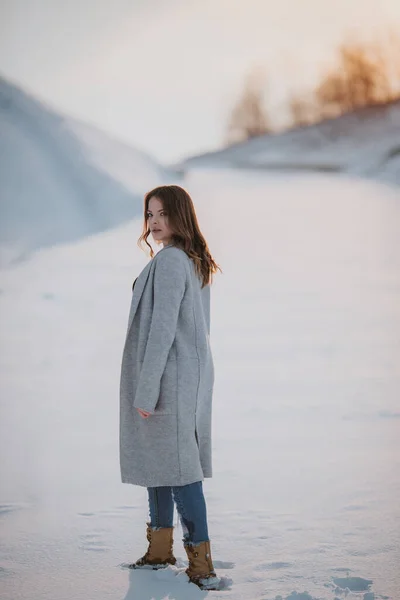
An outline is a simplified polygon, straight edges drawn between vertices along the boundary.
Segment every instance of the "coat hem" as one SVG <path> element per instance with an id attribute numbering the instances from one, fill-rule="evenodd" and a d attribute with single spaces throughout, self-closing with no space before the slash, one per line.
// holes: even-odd
<path id="1" fill-rule="evenodd" d="M 176 482 L 167 484 L 164 482 L 161 484 L 150 481 L 147 482 L 135 480 L 128 478 L 121 478 L 122 484 L 129 484 L 138 486 L 143 487 L 157 487 L 172 486 L 170 487 L 188 485 L 195 482 L 202 481 L 206 478 L 210 478 L 213 476 L 210 474 L 208 475 L 203 475 L 200 479 L 199 477 L 195 478 L 191 478 L 182 480 L 178 483 Z"/>

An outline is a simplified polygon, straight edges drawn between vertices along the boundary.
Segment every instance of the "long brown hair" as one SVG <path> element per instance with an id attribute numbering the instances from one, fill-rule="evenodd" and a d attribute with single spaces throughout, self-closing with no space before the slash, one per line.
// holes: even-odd
<path id="1" fill-rule="evenodd" d="M 168 225 L 172 231 L 171 244 L 180 248 L 193 260 L 196 271 L 202 282 L 202 287 L 212 282 L 212 275 L 221 269 L 213 259 L 210 253 L 205 239 L 200 230 L 193 202 L 188 192 L 180 186 L 174 185 L 163 185 L 155 188 L 145 194 L 144 201 L 144 220 L 142 233 L 138 241 L 139 248 L 143 240 L 150 249 L 150 257 L 153 258 L 154 252 L 147 240 L 151 232 L 149 227 L 147 214 L 149 202 L 152 197 L 156 197 L 161 201 L 163 208 L 168 213 Z"/>

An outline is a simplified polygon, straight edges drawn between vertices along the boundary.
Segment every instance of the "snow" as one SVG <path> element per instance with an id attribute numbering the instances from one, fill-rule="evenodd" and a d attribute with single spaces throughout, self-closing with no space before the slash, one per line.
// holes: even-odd
<path id="1" fill-rule="evenodd" d="M 177 166 L 182 170 L 203 166 L 232 166 L 248 168 L 342 172 L 383 181 L 390 184 L 400 184 L 400 100 L 383 106 L 370 107 L 310 126 L 301 127 L 282 133 L 260 136 L 218 151 L 188 158 Z"/>
<path id="2" fill-rule="evenodd" d="M 23 259 L 36 249 L 61 242 L 74 241 L 90 234 L 105 230 L 142 214 L 143 194 L 153 186 L 169 181 L 171 174 L 145 154 L 107 136 L 94 128 L 68 118 L 64 118 L 4 79 L 0 78 L 0 209 L 1 213 L 0 230 L 0 264 L 4 265 Z"/>
<path id="3" fill-rule="evenodd" d="M 214 477 L 204 481 L 213 561 L 217 572 L 228 583 L 225 590 L 205 593 L 187 582 L 181 527 L 176 519 L 175 551 L 180 567 L 152 573 L 125 569 L 120 565 L 140 558 L 147 548 L 145 533 L 148 510 L 146 489 L 120 483 L 118 448 L 118 400 L 119 372 L 133 280 L 149 259 L 135 246 L 142 226 L 138 218 L 76 242 L 41 249 L 24 261 L 1 268 L 0 301 L 1 329 L 0 512 L 1 525 L 0 566 L 2 600 L 72 600 L 193 600 L 197 598 L 269 600 L 399 599 L 400 464 L 399 453 L 400 209 L 398 189 L 345 176 L 260 172 L 214 168 L 190 170 L 182 183 L 193 195 L 201 227 L 223 274 L 216 275 L 212 290 L 211 340 L 216 370 L 213 421 Z"/>

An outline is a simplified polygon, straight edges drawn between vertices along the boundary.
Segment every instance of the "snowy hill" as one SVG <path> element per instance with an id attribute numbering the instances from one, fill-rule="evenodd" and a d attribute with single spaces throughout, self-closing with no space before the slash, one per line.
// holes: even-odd
<path id="1" fill-rule="evenodd" d="M 383 106 L 370 107 L 310 126 L 302 127 L 279 134 L 261 136 L 218 151 L 191 157 L 181 163 L 178 167 L 185 171 L 193 167 L 202 166 L 228 166 L 279 169 L 343 172 L 359 176 L 372 178 L 394 184 L 400 184 L 400 101 Z"/>
<path id="2" fill-rule="evenodd" d="M 0 77 L 0 229 L 1 263 L 20 258 L 34 249 L 61 242 L 71 241 L 95 232 L 102 231 L 141 214 L 143 194 L 150 188 L 169 179 L 169 173 L 148 156 L 118 141 L 111 139 L 105 134 L 94 128 L 61 116 Z"/>

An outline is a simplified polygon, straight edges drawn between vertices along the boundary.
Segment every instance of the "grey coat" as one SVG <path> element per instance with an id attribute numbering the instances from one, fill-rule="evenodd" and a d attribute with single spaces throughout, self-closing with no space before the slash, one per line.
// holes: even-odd
<path id="1" fill-rule="evenodd" d="M 157 252 L 141 272 L 134 285 L 122 362 L 120 386 L 120 462 L 122 482 L 148 487 L 185 485 L 212 476 L 211 420 L 214 367 L 210 343 L 210 285 L 201 288 L 201 282 L 194 269 L 194 263 L 183 250 L 172 245 L 167 245 Z M 141 408 L 152 413 L 147 419 L 141 417 L 136 408 Z"/>

